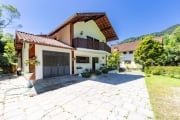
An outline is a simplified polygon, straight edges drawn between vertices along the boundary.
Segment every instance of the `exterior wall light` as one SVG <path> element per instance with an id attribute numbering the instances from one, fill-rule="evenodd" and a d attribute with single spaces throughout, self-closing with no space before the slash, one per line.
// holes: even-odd
<path id="1" fill-rule="evenodd" d="M 82 32 L 81 30 L 80 35 L 83 35 L 83 31 Z"/>

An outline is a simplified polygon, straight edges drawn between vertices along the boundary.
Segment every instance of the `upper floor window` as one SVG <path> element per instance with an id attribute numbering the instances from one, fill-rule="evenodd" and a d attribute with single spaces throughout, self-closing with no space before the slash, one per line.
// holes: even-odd
<path id="1" fill-rule="evenodd" d="M 87 36 L 87 39 L 93 40 L 93 37 Z"/>
<path id="2" fill-rule="evenodd" d="M 129 54 L 133 54 L 133 51 L 129 51 Z"/>
<path id="3" fill-rule="evenodd" d="M 126 52 L 123 52 L 123 54 L 126 54 Z"/>
<path id="4" fill-rule="evenodd" d="M 87 39 L 97 41 L 101 41 L 93 37 L 89 36 L 87 36 Z"/>
<path id="5" fill-rule="evenodd" d="M 98 39 L 94 38 L 95 41 L 100 41 Z"/>
<path id="6" fill-rule="evenodd" d="M 125 60 L 125 62 L 124 60 L 125 64 L 131 64 L 131 61 L 129 60 Z"/>

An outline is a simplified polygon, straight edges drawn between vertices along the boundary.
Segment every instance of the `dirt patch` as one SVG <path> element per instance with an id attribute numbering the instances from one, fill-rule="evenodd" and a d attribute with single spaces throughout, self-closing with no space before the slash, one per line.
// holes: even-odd
<path id="1" fill-rule="evenodd" d="M 165 99 L 167 105 L 170 109 L 169 113 L 170 111 L 170 116 L 167 116 L 171 118 L 171 120 L 176 120 L 180 119 L 180 113 L 179 115 L 180 111 L 180 87 L 171 87 L 170 89 L 172 90 L 173 94 L 173 95 Z"/>
<path id="2" fill-rule="evenodd" d="M 157 112 L 159 113 L 157 114 L 156 115 L 156 119 L 159 120 L 180 120 L 180 113 L 179 115 L 180 111 L 180 87 L 171 87 L 165 90 L 167 91 L 169 91 L 167 92 L 171 94 L 167 94 L 162 96 L 157 96 L 154 98 L 155 104 L 153 104 L 157 107 L 155 107 Z"/>
<path id="3" fill-rule="evenodd" d="M 180 87 L 171 87 L 171 88 L 173 92 L 172 100 L 179 110 L 179 114 L 180 112 Z M 180 114 L 179 115 L 180 117 Z"/>

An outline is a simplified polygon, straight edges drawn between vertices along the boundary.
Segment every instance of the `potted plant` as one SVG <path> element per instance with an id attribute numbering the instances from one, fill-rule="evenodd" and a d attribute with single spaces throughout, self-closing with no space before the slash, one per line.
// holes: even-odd
<path id="1" fill-rule="evenodd" d="M 32 86 L 33 88 L 32 80 L 36 79 L 35 78 L 35 69 L 33 68 L 32 70 L 25 74 L 24 73 L 24 77 L 28 80 L 27 87 L 31 88 Z M 40 62 L 38 61 L 36 56 L 33 57 L 27 60 L 25 60 L 25 64 L 26 66 L 28 65 L 31 66 L 29 65 L 35 66 L 40 64 Z"/>
<path id="2" fill-rule="evenodd" d="M 78 70 L 78 75 L 81 76 L 81 74 L 79 70 L 83 68 L 80 66 L 79 66 L 75 68 Z"/>

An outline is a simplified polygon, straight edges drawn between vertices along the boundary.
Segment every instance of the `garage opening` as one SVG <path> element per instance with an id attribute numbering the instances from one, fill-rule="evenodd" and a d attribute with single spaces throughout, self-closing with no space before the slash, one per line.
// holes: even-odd
<path id="1" fill-rule="evenodd" d="M 57 52 L 47 51 L 43 51 L 43 78 L 54 77 L 58 76 L 69 75 L 70 73 L 70 57 L 69 53 Z"/>

